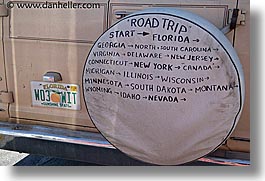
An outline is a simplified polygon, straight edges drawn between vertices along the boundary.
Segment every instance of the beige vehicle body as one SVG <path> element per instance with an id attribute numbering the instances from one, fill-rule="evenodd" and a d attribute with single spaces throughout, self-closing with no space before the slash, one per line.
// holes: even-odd
<path id="1" fill-rule="evenodd" d="M 42 81 L 45 73 L 50 72 L 57 72 L 61 74 L 62 78 L 62 83 L 75 84 L 82 87 L 82 72 L 88 54 L 93 44 L 104 31 L 113 24 L 126 15 L 134 12 L 152 7 L 172 7 L 190 11 L 203 17 L 208 20 L 221 30 L 231 23 L 232 11 L 237 7 L 237 0 L 143 0 L 139 1 L 127 0 L 101 0 L 97 1 L 89 0 L 74 0 L 73 2 L 97 3 L 101 6 L 89 9 L 49 9 L 27 8 L 16 8 L 6 9 L 7 0 L 1 0 L 0 11 L 1 18 L 0 25 L 0 34 L 1 38 L 0 49 L 0 126 L 0 134 L 3 134 L 0 139 L 0 147 L 21 151 L 38 153 L 38 151 L 24 150 L 20 150 L 19 145 L 15 148 L 8 147 L 8 142 L 13 138 L 7 139 L 5 136 L 23 137 L 32 138 L 28 135 L 36 135 L 35 140 L 38 136 L 43 140 L 53 140 L 48 135 L 50 130 L 63 130 L 62 135 L 68 132 L 68 137 L 69 135 L 81 132 L 80 138 L 83 142 L 82 134 L 91 133 L 93 134 L 98 132 L 88 115 L 81 88 L 80 91 L 80 110 L 72 110 L 44 107 L 33 106 L 31 96 L 31 81 Z M 249 0 L 239 0 L 238 3 L 239 14 L 237 20 L 236 32 L 230 31 L 226 35 L 233 45 L 242 63 L 245 79 L 246 90 L 244 108 L 238 124 L 231 136 L 215 154 L 221 156 L 226 156 L 230 153 L 237 158 L 245 158 L 249 157 L 250 147 L 250 97 L 249 92 L 250 80 L 249 76 L 250 72 L 250 42 L 249 38 L 250 18 Z M 86 145 L 80 142 L 75 142 L 73 137 L 69 142 L 59 138 L 61 133 L 55 131 L 51 134 L 55 136 L 56 142 L 65 142 Z M 41 131 L 42 127 L 49 129 L 43 135 Z M 43 2 L 40 0 L 29 0 L 26 2 Z M 15 2 L 24 2 L 23 0 L 19 0 Z M 33 127 L 37 125 L 38 131 Z M 84 158 L 76 158 L 81 161 Z M 234 153 L 239 154 L 236 157 Z M 56 156 L 60 156 L 59 152 Z"/>

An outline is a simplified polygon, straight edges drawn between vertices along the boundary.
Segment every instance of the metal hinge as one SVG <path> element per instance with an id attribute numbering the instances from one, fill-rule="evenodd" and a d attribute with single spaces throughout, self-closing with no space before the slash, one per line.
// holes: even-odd
<path id="1" fill-rule="evenodd" d="M 246 21 L 246 15 L 247 11 L 243 9 L 229 9 L 228 24 L 232 23 L 232 22 L 235 17 L 235 10 L 238 10 L 236 14 L 236 24 L 239 25 L 245 25 Z"/>
<path id="2" fill-rule="evenodd" d="M 6 92 L 0 91 L 0 103 L 13 103 L 14 101 L 13 97 L 13 93 L 11 92 Z"/>
<path id="3" fill-rule="evenodd" d="M 235 29 L 238 25 L 245 25 L 246 21 L 246 10 L 240 9 L 229 9 L 228 18 L 228 24 L 224 27 L 221 29 L 220 30 L 225 34 L 229 33 L 230 32 Z"/>
<path id="4" fill-rule="evenodd" d="M 0 4 L 0 17 L 7 17 L 8 15 L 8 9 L 5 4 Z"/>
<path id="5" fill-rule="evenodd" d="M 245 25 L 246 21 L 246 15 L 247 11 L 242 9 L 239 11 L 238 19 L 237 20 L 237 24 L 244 25 Z"/>

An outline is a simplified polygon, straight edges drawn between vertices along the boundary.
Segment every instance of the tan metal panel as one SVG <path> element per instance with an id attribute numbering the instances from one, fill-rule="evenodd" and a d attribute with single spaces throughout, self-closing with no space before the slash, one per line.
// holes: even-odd
<path id="1" fill-rule="evenodd" d="M 219 28 L 225 27 L 224 26 L 225 24 L 226 14 L 228 11 L 228 10 L 227 6 L 189 6 L 191 5 L 183 6 L 178 6 L 174 4 L 171 5 L 166 5 L 166 7 L 171 7 L 177 8 L 188 11 L 192 12 L 201 16 L 207 19 Z M 130 5 L 131 7 L 123 5 L 113 5 L 112 10 L 112 14 L 114 14 L 125 9 L 130 12 L 135 12 L 141 10 L 145 8 L 144 6 L 136 10 L 135 6 L 134 5 Z M 114 15 L 111 21 L 111 24 L 115 23 L 118 20 Z M 208 15 L 207 13 L 212 14 L 216 14 L 213 16 L 207 17 Z M 155 5 L 151 7 L 159 7 L 161 6 Z"/>
<path id="2" fill-rule="evenodd" d="M 227 23 L 228 14 L 230 9 L 235 7 L 235 1 L 227 0 L 202 0 L 198 1 L 190 0 L 174 0 L 176 1 L 168 0 L 163 1 L 157 0 L 144 0 L 140 2 L 138 1 L 128 0 L 122 1 L 124 0 L 112 0 L 110 6 L 110 10 L 113 14 L 118 11 L 121 11 L 126 10 L 129 12 L 135 12 L 136 10 L 140 10 L 148 8 L 159 7 L 163 7 L 180 8 L 180 9 L 189 11 L 199 15 L 203 17 L 215 25 L 219 28 L 220 28 L 224 27 Z M 116 17 L 114 15 L 110 20 L 110 24 L 112 24 L 117 21 Z"/>
<path id="3" fill-rule="evenodd" d="M 9 18 L 4 18 L 4 39 L 6 62 L 8 89 L 14 93 L 14 103 L 10 105 L 10 114 L 11 118 L 29 119 L 32 124 L 42 124 L 45 122 L 69 125 L 77 127 L 94 127 L 89 118 L 83 102 L 82 93 L 81 96 L 81 111 L 76 111 L 52 108 L 33 107 L 31 100 L 30 81 L 42 81 L 42 76 L 49 71 L 55 71 L 61 73 L 62 77 L 62 83 L 71 83 L 80 85 L 83 66 L 92 42 L 103 32 L 106 27 L 107 17 L 107 0 L 97 2 L 104 4 L 100 9 L 86 10 L 78 9 L 74 10 L 68 9 L 51 9 L 47 10 L 33 9 L 20 9 L 12 8 Z M 34 1 L 38 3 L 43 1 Z M 94 2 L 92 1 L 83 1 L 86 2 Z M 73 42 L 67 42 L 68 40 Z"/>
<path id="4" fill-rule="evenodd" d="M 245 102 L 244 107 L 241 118 L 232 136 L 233 137 L 250 138 L 250 46 L 250 16 L 249 1 L 245 1 L 241 0 L 239 4 L 239 9 L 244 9 L 247 11 L 246 16 L 246 24 L 243 26 L 238 26 L 236 30 L 236 35 L 235 48 L 237 51 L 239 57 L 243 66 L 244 76 L 245 76 L 246 90 Z"/>
<path id="5" fill-rule="evenodd" d="M 81 80 L 83 66 L 89 49 L 92 46 L 88 44 L 70 44 L 61 42 L 25 40 L 7 39 L 5 41 L 6 48 L 5 49 L 6 52 L 8 76 L 8 86 L 10 91 L 14 92 L 14 97 L 15 103 L 10 105 L 10 111 L 11 117 L 24 118 L 34 120 L 40 120 L 68 124 L 88 126 L 93 126 L 88 117 L 81 93 L 81 111 L 76 111 L 54 108 L 47 108 L 33 107 L 31 100 L 30 81 L 42 81 L 42 76 L 48 71 L 53 71 L 61 73 L 63 81 L 61 82 L 67 83 L 80 84 Z"/>
<path id="6" fill-rule="evenodd" d="M 6 81 L 5 65 L 5 61 L 3 51 L 2 34 L 2 18 L 4 17 L 0 17 L 0 41 L 1 39 L 0 46 L 0 92 L 2 91 L 7 92 Z M 0 120 L 5 120 L 9 117 L 8 112 L 8 104 L 6 103 L 0 103 Z M 1 0 L 0 3 L 4 2 Z"/>
<path id="7" fill-rule="evenodd" d="M 16 8 L 16 6 L 10 10 L 10 37 L 14 38 L 35 39 L 59 40 L 68 41 L 82 41 L 91 42 L 95 41 L 100 34 L 106 29 L 106 15 L 107 5 L 106 3 L 90 0 L 88 1 L 78 0 L 73 1 L 73 3 L 99 3 L 100 8 L 82 9 L 83 8 L 75 9 L 68 9 L 56 8 L 52 9 Z M 26 1 L 17 1 L 21 3 Z M 41 0 L 36 2 L 42 2 Z M 63 2 L 68 2 L 66 1 L 60 1 Z"/>

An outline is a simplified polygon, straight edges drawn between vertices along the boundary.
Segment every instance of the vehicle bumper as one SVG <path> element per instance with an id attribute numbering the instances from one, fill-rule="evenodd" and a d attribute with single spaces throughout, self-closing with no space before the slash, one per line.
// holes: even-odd
<path id="1" fill-rule="evenodd" d="M 31 125 L 24 125 L 4 122 L 0 122 L 0 148 L 3 149 L 21 152 L 55 157 L 92 163 L 101 165 L 124 166 L 147 166 L 152 164 L 142 162 L 134 159 L 121 152 L 111 145 L 101 134 L 89 132 L 79 131 L 50 127 Z M 250 166 L 250 163 L 249 159 L 222 158 L 214 156 L 217 154 L 212 154 L 189 163 L 184 164 L 181 166 Z"/>

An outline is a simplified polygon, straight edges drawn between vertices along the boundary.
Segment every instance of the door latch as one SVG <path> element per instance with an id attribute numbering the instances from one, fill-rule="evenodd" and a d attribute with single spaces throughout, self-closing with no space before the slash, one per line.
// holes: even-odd
<path id="1" fill-rule="evenodd" d="M 125 11 L 116 11 L 114 14 L 116 18 L 117 19 L 121 19 L 126 16 L 132 13 L 133 12 Z"/>
<path id="2" fill-rule="evenodd" d="M 14 101 L 13 97 L 13 93 L 12 92 L 8 92 L 0 91 L 0 103 L 13 103 Z"/>

